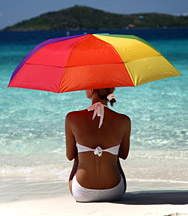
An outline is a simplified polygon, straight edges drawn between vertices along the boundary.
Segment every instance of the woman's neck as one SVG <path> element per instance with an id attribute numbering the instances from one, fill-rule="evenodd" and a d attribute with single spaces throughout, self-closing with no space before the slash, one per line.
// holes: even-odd
<path id="1" fill-rule="evenodd" d="M 99 98 L 93 98 L 92 100 L 92 104 L 99 102 L 103 103 L 102 104 L 107 106 L 107 101 L 105 100 L 103 100 Z"/>

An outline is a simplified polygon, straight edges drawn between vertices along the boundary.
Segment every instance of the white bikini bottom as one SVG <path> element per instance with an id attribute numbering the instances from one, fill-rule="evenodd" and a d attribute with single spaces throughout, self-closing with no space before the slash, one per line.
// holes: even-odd
<path id="1" fill-rule="evenodd" d="M 118 185 L 112 188 L 108 189 L 91 189 L 85 188 L 79 184 L 76 178 L 76 175 L 74 175 L 72 185 L 72 194 L 76 201 L 80 202 L 84 202 L 103 201 L 114 201 L 121 200 L 124 194 L 124 191 L 125 187 L 124 182 L 122 177 L 121 175 L 121 179 Z"/>

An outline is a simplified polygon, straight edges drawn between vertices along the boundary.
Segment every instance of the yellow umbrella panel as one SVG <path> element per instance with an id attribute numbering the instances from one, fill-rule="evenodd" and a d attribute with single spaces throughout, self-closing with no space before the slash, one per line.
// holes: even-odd
<path id="1" fill-rule="evenodd" d="M 109 43 L 116 49 L 125 65 L 126 68 L 129 73 L 132 80 L 135 86 L 156 80 L 162 79 L 175 76 L 182 76 L 171 63 L 160 53 L 156 50 L 147 42 L 140 38 L 135 36 L 117 35 L 95 35 L 96 37 Z"/>

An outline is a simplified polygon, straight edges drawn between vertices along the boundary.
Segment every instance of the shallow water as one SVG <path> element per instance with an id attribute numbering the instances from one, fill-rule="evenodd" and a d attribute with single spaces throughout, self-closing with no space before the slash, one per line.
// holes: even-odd
<path id="1" fill-rule="evenodd" d="M 0 185 L 0 197 L 5 197 L 4 192 L 11 184 L 14 189 L 13 181 L 17 182 L 15 185 L 23 181 L 27 186 L 27 181 L 37 189 L 41 181 L 46 182 L 46 186 L 56 182 L 66 184 L 72 163 L 67 161 L 65 154 L 65 145 L 64 122 L 66 114 L 71 111 L 85 109 L 90 105 L 90 101 L 85 98 L 85 92 L 72 92 L 60 94 L 16 88 L 7 88 L 8 83 L 12 73 L 19 63 L 32 48 L 39 43 L 49 38 L 64 36 L 67 32 L 4 33 L 0 31 L 0 150 L 0 175 L 3 179 Z M 130 154 L 128 160 L 122 162 L 123 168 L 126 174 L 131 189 L 136 189 L 138 184 L 141 187 L 151 189 L 153 184 L 157 188 L 156 182 L 160 185 L 166 185 L 172 188 L 174 184 L 181 189 L 186 189 L 188 182 L 188 170 L 186 165 L 188 161 L 188 114 L 188 89 L 187 85 L 188 81 L 188 29 L 180 30 L 174 30 L 146 30 L 130 30 L 126 33 L 141 36 L 146 39 L 159 51 L 182 73 L 183 77 L 175 77 L 157 81 L 132 88 L 117 88 L 115 94 L 117 99 L 117 103 L 113 109 L 117 111 L 129 115 L 132 121 L 131 144 Z M 40 190 L 36 189 L 34 194 L 40 194 Z M 80 32 L 68 32 L 71 34 L 80 34 Z M 120 31 L 114 32 L 112 33 L 123 33 Z M 58 194 L 59 189 L 55 188 Z"/>

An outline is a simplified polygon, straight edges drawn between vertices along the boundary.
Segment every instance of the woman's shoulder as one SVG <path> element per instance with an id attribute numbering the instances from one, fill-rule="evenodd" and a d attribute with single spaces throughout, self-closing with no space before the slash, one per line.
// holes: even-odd
<path id="1" fill-rule="evenodd" d="M 127 127 L 130 127 L 131 123 L 131 121 L 130 117 L 124 114 L 119 114 L 119 118 L 123 125 Z"/>
<path id="2" fill-rule="evenodd" d="M 68 116 L 80 114 L 86 111 L 87 111 L 87 109 L 83 109 L 85 110 L 73 111 L 70 112 L 66 115 Z"/>
<path id="3" fill-rule="evenodd" d="M 130 117 L 124 114 L 120 114 L 122 119 L 124 119 L 126 121 L 131 121 Z"/>
<path id="4" fill-rule="evenodd" d="M 75 118 L 76 116 L 77 118 L 86 112 L 86 108 L 85 110 L 75 111 L 73 111 L 69 112 L 66 116 L 66 120 L 70 120 Z"/>
<path id="5" fill-rule="evenodd" d="M 111 111 L 108 116 L 109 116 L 110 125 L 111 124 L 115 126 L 115 127 L 122 128 L 124 130 L 126 128 L 130 128 L 131 126 L 131 121 L 130 117 L 124 114 L 116 112 L 112 110 Z"/>
<path id="6" fill-rule="evenodd" d="M 113 111 L 112 111 L 114 114 L 115 115 L 120 119 L 123 121 L 131 121 L 129 116 L 128 116 L 124 114 Z"/>

